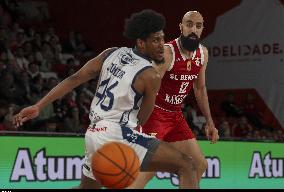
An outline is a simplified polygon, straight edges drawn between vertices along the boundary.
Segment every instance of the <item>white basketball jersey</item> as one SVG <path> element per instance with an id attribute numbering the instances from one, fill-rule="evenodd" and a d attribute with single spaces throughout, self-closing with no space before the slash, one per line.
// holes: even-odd
<path id="1" fill-rule="evenodd" d="M 149 60 L 143 58 L 130 48 L 123 47 L 116 50 L 108 56 L 104 62 L 102 67 L 100 79 L 98 85 L 97 91 L 91 105 L 91 108 L 89 117 L 91 121 L 91 126 L 97 122 L 101 120 L 105 120 L 118 123 L 122 126 L 126 126 L 132 128 L 136 127 L 138 121 L 137 116 L 142 100 L 142 95 L 137 92 L 133 86 L 135 79 L 139 73 L 152 66 Z"/>

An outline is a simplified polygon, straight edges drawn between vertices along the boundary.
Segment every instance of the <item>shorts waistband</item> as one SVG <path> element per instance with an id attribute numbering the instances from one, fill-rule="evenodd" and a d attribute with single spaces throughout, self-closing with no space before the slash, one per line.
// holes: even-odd
<path id="1" fill-rule="evenodd" d="M 162 110 L 169 112 L 173 112 L 174 113 L 179 112 L 183 112 L 181 110 L 177 111 L 173 111 L 165 109 L 157 105 L 154 106 Z"/>

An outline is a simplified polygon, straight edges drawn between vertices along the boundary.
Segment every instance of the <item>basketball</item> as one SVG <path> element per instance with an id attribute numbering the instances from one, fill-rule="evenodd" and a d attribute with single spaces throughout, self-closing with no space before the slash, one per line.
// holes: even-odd
<path id="1" fill-rule="evenodd" d="M 92 159 L 92 169 L 94 176 L 100 183 L 102 185 L 107 188 L 114 189 L 121 189 L 125 188 L 129 186 L 134 182 L 138 175 L 140 168 L 140 162 L 138 157 L 135 151 L 129 146 L 125 144 L 118 142 L 111 142 L 104 145 L 93 154 Z"/>

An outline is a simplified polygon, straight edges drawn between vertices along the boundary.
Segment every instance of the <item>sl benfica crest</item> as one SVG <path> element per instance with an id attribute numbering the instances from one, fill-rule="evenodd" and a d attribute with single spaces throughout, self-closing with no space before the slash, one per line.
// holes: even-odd
<path id="1" fill-rule="evenodd" d="M 187 63 L 187 70 L 190 71 L 191 71 L 191 67 L 193 66 L 191 66 L 192 64 L 190 59 Z"/>

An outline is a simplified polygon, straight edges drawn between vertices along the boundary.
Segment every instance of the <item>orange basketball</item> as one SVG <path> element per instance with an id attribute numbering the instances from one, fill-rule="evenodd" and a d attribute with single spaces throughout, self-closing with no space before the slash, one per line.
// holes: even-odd
<path id="1" fill-rule="evenodd" d="M 137 177 L 140 169 L 140 162 L 138 157 L 136 153 L 132 148 L 125 144 L 118 142 L 111 142 L 102 146 L 97 152 L 93 154 L 92 159 L 92 170 L 95 177 L 101 184 L 107 188 L 116 189 L 122 189 L 127 187 L 131 185 Z"/>

